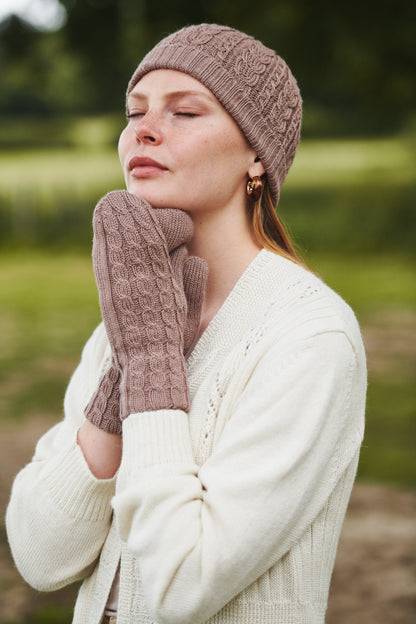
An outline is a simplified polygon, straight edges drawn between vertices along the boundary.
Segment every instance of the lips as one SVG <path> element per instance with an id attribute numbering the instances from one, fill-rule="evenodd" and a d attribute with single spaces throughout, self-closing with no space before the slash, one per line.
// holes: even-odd
<path id="1" fill-rule="evenodd" d="M 168 171 L 167 167 L 156 161 L 150 158 L 146 157 L 139 157 L 137 156 L 132 158 L 129 162 L 128 167 L 132 175 L 140 177 L 154 174 L 163 171 Z"/>

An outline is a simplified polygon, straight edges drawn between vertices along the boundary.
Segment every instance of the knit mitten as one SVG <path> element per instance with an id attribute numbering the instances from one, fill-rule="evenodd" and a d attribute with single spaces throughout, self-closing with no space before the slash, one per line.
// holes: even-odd
<path id="1" fill-rule="evenodd" d="M 192 237 L 192 221 L 182 210 L 154 209 L 146 202 L 124 191 L 116 191 L 103 198 L 96 207 L 93 220 L 94 228 L 93 260 L 102 314 L 113 355 L 113 365 L 100 382 L 97 392 L 86 409 L 86 417 L 106 431 L 120 432 L 117 402 L 119 398 L 121 418 L 133 412 L 167 408 L 188 409 L 189 403 L 184 353 L 191 345 L 198 327 L 207 271 L 205 262 L 198 258 L 188 258 L 184 243 Z M 117 393 L 117 371 L 120 376 L 119 397 Z"/>

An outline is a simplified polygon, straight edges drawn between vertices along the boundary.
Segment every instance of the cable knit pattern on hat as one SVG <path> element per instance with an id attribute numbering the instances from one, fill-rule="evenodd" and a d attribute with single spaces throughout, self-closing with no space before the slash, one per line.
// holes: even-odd
<path id="1" fill-rule="evenodd" d="M 210 89 L 239 126 L 251 146 L 255 149 L 265 168 L 273 198 L 277 204 L 281 186 L 293 161 L 299 140 L 302 114 L 302 101 L 297 83 L 285 61 L 272 50 L 253 38 L 232 28 L 213 24 L 202 24 L 184 28 L 162 40 L 144 58 L 132 76 L 127 89 L 127 95 L 145 74 L 153 70 L 165 68 L 181 71 L 194 77 Z"/>

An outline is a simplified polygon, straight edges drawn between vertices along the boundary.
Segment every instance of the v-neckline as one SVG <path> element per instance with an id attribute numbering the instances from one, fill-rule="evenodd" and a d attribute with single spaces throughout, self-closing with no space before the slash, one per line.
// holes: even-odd
<path id="1" fill-rule="evenodd" d="M 203 356 L 214 335 L 216 338 L 222 326 L 223 319 L 234 308 L 240 303 L 242 298 L 246 298 L 250 291 L 250 283 L 258 274 L 267 261 L 269 252 L 262 248 L 243 272 L 218 310 L 213 317 L 199 338 L 187 359 L 188 365 L 192 367 L 199 358 Z"/>

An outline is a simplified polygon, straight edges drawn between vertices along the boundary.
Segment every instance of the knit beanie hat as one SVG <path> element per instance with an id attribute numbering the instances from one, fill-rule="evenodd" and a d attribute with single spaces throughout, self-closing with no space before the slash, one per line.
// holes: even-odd
<path id="1" fill-rule="evenodd" d="M 186 27 L 164 38 L 145 56 L 132 76 L 127 89 L 127 95 L 145 74 L 155 69 L 172 69 L 186 73 L 197 79 L 211 91 L 239 126 L 251 147 L 256 151 L 266 171 L 270 189 L 274 202 L 278 202 L 280 188 L 292 163 L 299 142 L 302 111 L 302 102 L 297 83 L 285 61 L 272 50 L 250 36 L 229 27 L 212 24 L 202 24 Z"/>

